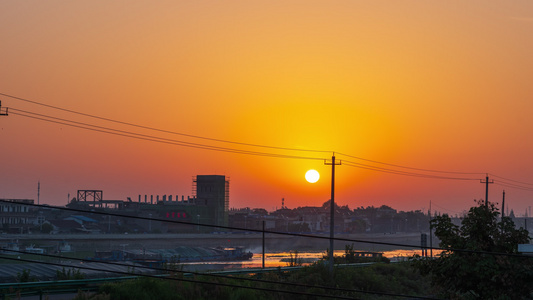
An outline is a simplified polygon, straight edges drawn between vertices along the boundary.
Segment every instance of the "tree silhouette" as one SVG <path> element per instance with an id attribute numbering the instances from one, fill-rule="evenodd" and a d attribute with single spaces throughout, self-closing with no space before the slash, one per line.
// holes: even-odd
<path id="1" fill-rule="evenodd" d="M 436 217 L 431 221 L 431 225 L 435 230 L 435 234 L 440 240 L 440 247 L 446 249 L 437 259 L 427 260 L 419 258 L 415 260 L 415 265 L 425 274 L 431 275 L 433 285 L 448 299 L 530 299 L 533 295 L 533 257 L 525 257 L 509 255 L 497 255 L 493 253 L 517 254 L 517 245 L 529 242 L 528 232 L 522 228 L 516 229 L 512 219 L 508 217 L 499 218 L 499 212 L 493 203 L 487 206 L 482 201 L 478 201 L 478 205 L 470 209 L 460 226 L 454 225 L 447 214 Z"/>

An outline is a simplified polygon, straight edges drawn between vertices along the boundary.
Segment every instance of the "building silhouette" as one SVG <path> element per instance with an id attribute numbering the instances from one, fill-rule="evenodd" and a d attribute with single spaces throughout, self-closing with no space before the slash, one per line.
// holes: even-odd
<path id="1" fill-rule="evenodd" d="M 229 179 L 228 181 L 224 175 L 197 175 L 193 181 L 193 185 L 195 188 L 195 196 L 197 205 L 205 205 L 206 207 L 207 219 L 205 223 L 211 225 L 228 226 L 229 198 Z"/>
<path id="2" fill-rule="evenodd" d="M 78 190 L 77 197 L 66 206 L 71 208 L 84 209 L 88 211 L 106 211 L 117 212 L 124 216 L 141 217 L 145 219 L 138 219 L 122 217 L 100 217 L 100 229 L 95 228 L 94 231 L 109 232 L 125 232 L 129 231 L 138 232 L 204 232 L 223 231 L 222 227 L 218 228 L 212 226 L 228 226 L 229 198 L 229 180 L 224 175 L 197 175 L 192 178 L 193 190 L 193 196 L 165 195 L 139 195 L 137 202 L 128 197 L 126 201 L 122 200 L 106 200 L 103 196 L 103 190 Z M 173 222 L 161 222 L 161 220 L 175 221 Z M 211 226 L 201 226 L 205 224 Z"/>
<path id="3" fill-rule="evenodd" d="M 37 210 L 25 204 L 34 204 L 34 199 L 0 199 L 2 201 L 0 204 L 0 220 L 2 227 L 2 232 L 15 233 L 27 233 L 31 227 L 33 227 L 35 223 L 39 221 L 36 212 Z"/>

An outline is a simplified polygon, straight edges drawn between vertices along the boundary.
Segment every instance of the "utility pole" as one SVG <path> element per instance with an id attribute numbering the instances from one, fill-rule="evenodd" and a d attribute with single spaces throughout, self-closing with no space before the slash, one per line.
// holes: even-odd
<path id="1" fill-rule="evenodd" d="M 263 220 L 262 223 L 262 269 L 266 268 L 265 267 L 265 220 Z"/>
<path id="2" fill-rule="evenodd" d="M 38 198 L 37 196 L 38 202 L 38 206 L 40 203 L 40 181 L 38 181 Z"/>
<path id="3" fill-rule="evenodd" d="M 433 258 L 433 254 L 432 249 L 433 251 L 432 240 L 432 231 L 431 222 L 432 218 L 431 213 L 431 199 L 430 201 L 429 210 L 428 215 L 429 213 L 430 233 L 430 257 Z"/>
<path id="4" fill-rule="evenodd" d="M 8 116 L 8 109 L 6 106 L 5 110 L 5 113 L 2 113 L 1 100 L 0 103 L 0 116 Z"/>
<path id="5" fill-rule="evenodd" d="M 325 160 L 325 165 L 332 165 L 331 186 L 331 194 L 330 205 L 331 203 L 330 212 L 330 243 L 329 262 L 329 266 L 330 274 L 333 274 L 334 256 L 333 254 L 334 250 L 334 218 L 335 208 L 334 195 L 335 173 L 335 165 L 341 165 L 341 161 L 336 162 L 334 152 L 330 163 Z"/>
<path id="6" fill-rule="evenodd" d="M 489 177 L 487 173 L 485 181 L 481 180 L 481 183 L 485 183 L 486 184 L 486 188 L 485 203 L 485 207 L 488 207 L 488 185 L 494 183 L 494 181 L 493 180 L 489 181 Z"/>
<path id="7" fill-rule="evenodd" d="M 504 217 L 504 213 L 505 197 L 505 190 L 503 190 L 502 206 L 502 210 L 501 213 L 502 221 Z"/>

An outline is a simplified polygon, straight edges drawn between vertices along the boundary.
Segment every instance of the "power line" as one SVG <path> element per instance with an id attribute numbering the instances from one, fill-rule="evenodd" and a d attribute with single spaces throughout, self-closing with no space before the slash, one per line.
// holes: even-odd
<path id="1" fill-rule="evenodd" d="M 270 284 L 279 285 L 284 285 L 292 287 L 314 288 L 318 288 L 332 291 L 369 294 L 402 297 L 422 299 L 434 299 L 436 298 L 414 296 L 379 292 L 356 290 L 334 287 L 319 285 L 313 285 L 291 282 L 286 282 L 267 280 L 248 277 L 235 277 L 213 273 L 205 273 L 172 269 L 147 266 L 142 266 L 141 269 L 146 269 L 163 272 L 167 272 L 180 273 L 184 275 L 189 274 L 197 276 L 202 276 L 226 279 L 232 279 L 240 281 L 245 281 Z M 126 264 L 110 261 L 96 261 L 89 259 L 78 258 L 72 257 L 55 255 L 40 253 L 32 253 L 30 252 L 5 249 L 5 251 L 15 253 L 37 255 L 35 256 L 63 259 L 67 258 L 83 262 L 92 263 L 96 262 L 111 265 L 131 268 L 131 264 Z"/>
<path id="2" fill-rule="evenodd" d="M 165 130 L 137 124 L 107 118 L 63 108 L 56 106 L 50 105 L 27 99 L 10 95 L 4 93 L 0 93 L 2 95 L 13 99 L 22 101 L 58 110 L 80 115 L 97 119 L 115 123 L 160 132 L 170 134 L 183 136 L 193 138 L 226 143 L 248 146 L 265 148 L 272 149 L 294 151 L 312 152 L 323 153 L 331 153 L 331 151 L 321 150 L 304 149 L 298 148 L 280 147 L 265 145 L 232 141 L 228 140 L 205 137 L 197 135 L 187 134 L 173 131 Z"/>
<path id="3" fill-rule="evenodd" d="M 500 186 L 512 188 L 522 190 L 529 191 L 533 191 L 533 188 L 529 187 L 526 187 L 514 184 L 508 183 L 503 183 L 496 181 L 494 181 L 494 183 Z"/>
<path id="4" fill-rule="evenodd" d="M 394 164 L 382 162 L 374 160 L 367 159 L 351 155 L 336 152 L 334 153 L 352 158 L 369 162 L 395 167 L 413 170 L 420 171 L 430 172 L 441 173 L 456 174 L 471 175 L 475 175 L 484 174 L 486 173 L 476 172 L 464 172 L 446 171 L 438 170 L 426 169 L 410 167 Z"/>
<path id="5" fill-rule="evenodd" d="M 489 173 L 489 175 L 491 175 L 493 177 L 499 178 L 505 181 L 509 181 L 522 184 L 529 185 L 533 186 L 533 183 L 528 183 L 514 180 L 499 176 Z"/>
<path id="6" fill-rule="evenodd" d="M 44 121 L 78 128 L 88 130 L 149 141 L 169 144 L 186 147 L 232 153 L 282 158 L 321 160 L 324 158 L 279 154 L 222 147 L 163 138 L 150 135 L 146 135 L 117 129 L 64 119 L 12 108 L 11 109 L 20 112 L 12 114 Z M 320 153 L 328 153 L 333 151 L 283 147 L 264 145 L 212 138 L 196 135 L 188 134 L 141 125 L 98 116 L 47 104 L 3 93 L 1 95 L 17 100 L 70 113 L 119 124 L 170 134 L 216 142 L 228 143 L 238 145 L 288 151 L 296 151 Z M 398 175 L 439 179 L 464 180 L 477 180 L 479 179 L 441 176 L 410 172 L 403 171 L 346 161 L 348 166 L 388 173 Z M 474 172 L 466 172 L 448 171 L 410 167 L 367 159 L 352 155 L 336 152 L 339 156 L 340 155 L 360 160 L 392 167 L 416 171 L 447 174 L 468 175 L 477 175 L 486 173 Z M 502 186 L 529 191 L 533 191 L 533 184 L 509 179 L 491 174 L 493 176 L 503 180 Z M 504 182 L 509 181 L 532 186 L 531 188 Z"/>
<path id="7" fill-rule="evenodd" d="M 533 191 L 533 184 L 521 181 L 519 181 L 492 174 L 487 174 L 487 176 L 490 175 L 494 177 L 499 178 L 499 180 L 493 180 L 490 182 L 500 186 L 512 188 L 527 191 Z"/>
<path id="8" fill-rule="evenodd" d="M 207 224 L 173 220 L 157 219 L 145 217 L 117 214 L 116 213 L 102 212 L 94 210 L 89 211 L 85 210 L 56 206 L 54 207 L 43 205 L 38 205 L 30 203 L 22 203 L 17 202 L 16 205 L 21 205 L 51 209 L 57 209 L 77 212 L 120 217 L 144 220 L 157 221 L 176 224 L 181 224 L 199 226 L 211 228 L 217 228 L 252 232 L 291 236 L 310 238 L 319 239 L 330 240 L 330 237 L 307 234 L 294 233 L 263 230 L 228 226 Z M 469 253 L 473 253 L 493 255 L 497 255 L 514 257 L 533 258 L 533 256 L 522 255 L 511 253 L 493 252 L 462 249 L 435 247 L 424 247 L 429 249 Z M 416 248 L 420 248 L 420 245 L 413 245 L 396 243 L 372 241 L 353 239 L 334 237 L 335 241 L 342 241 L 356 243 L 362 243 L 379 245 L 403 247 Z M 14 204 L 11 202 L 0 199 L 0 203 Z"/>
<path id="9" fill-rule="evenodd" d="M 374 166 L 347 161 L 345 161 L 348 165 L 354 167 L 399 175 L 404 175 L 409 176 L 441 179 L 464 180 L 478 180 L 478 178 L 467 178 L 449 177 L 435 176 L 418 173 L 414 173 L 391 169 Z M 417 168 L 382 162 L 363 158 L 356 156 L 335 152 L 335 153 L 360 160 L 394 167 L 418 171 L 449 174 L 468 175 L 478 175 L 485 174 L 487 173 L 475 172 L 468 172 L 448 171 L 429 169 Z M 502 186 L 519 189 L 527 191 L 533 191 L 533 187 L 533 183 L 529 183 L 506 178 L 489 173 L 491 176 L 502 179 L 504 183 L 494 182 L 495 183 Z M 519 185 L 508 183 L 504 181 L 510 181 L 516 183 L 532 186 L 532 187 L 526 187 Z"/>
<path id="10" fill-rule="evenodd" d="M 436 179 L 459 180 L 479 180 L 479 178 L 470 178 L 458 177 L 442 176 L 426 174 L 421 173 L 409 172 L 380 167 L 348 161 L 344 160 L 345 165 L 357 168 L 370 170 L 392 174 L 409 176 L 416 177 L 429 178 Z"/>
<path id="11" fill-rule="evenodd" d="M 93 131 L 143 140 L 192 148 L 216 151 L 259 156 L 264 156 L 282 158 L 304 159 L 315 160 L 323 160 L 323 158 L 280 154 L 245 150 L 201 144 L 169 139 L 146 135 L 95 125 L 74 121 L 58 118 L 50 116 L 24 111 L 26 114 L 17 112 L 13 112 L 12 114 L 34 119 L 68 126 Z M 12 109 L 16 111 L 23 111 L 16 109 Z M 32 116 L 31 114 L 36 115 L 38 116 Z"/>
<path id="12" fill-rule="evenodd" d="M 254 151 L 231 148 L 195 143 L 143 134 L 101 126 L 55 117 L 18 109 L 12 107 L 12 114 L 57 124 L 103 133 L 126 137 L 148 141 L 186 147 L 207 150 L 239 154 L 269 157 L 296 159 L 323 160 L 323 158 L 280 154 Z M 397 170 L 349 161 L 345 161 L 345 165 L 358 168 L 398 175 L 435 179 L 456 180 L 480 180 L 477 178 L 471 178 L 443 176 Z M 525 187 L 503 182 L 505 183 L 497 183 L 502 186 L 529 191 L 533 191 L 533 188 Z M 437 172 L 455 174 L 477 174 L 479 173 L 456 172 L 450 172 L 404 167 L 403 168 L 415 170 L 422 170 L 430 172 Z M 380 163 L 385 165 L 396 166 L 392 164 Z M 276 148 L 281 150 L 281 147 Z M 515 182 L 519 181 L 509 180 Z M 350 155 L 342 154 L 346 156 Z"/>
<path id="13" fill-rule="evenodd" d="M 315 297 L 318 296 L 326 298 L 343 299 L 354 299 L 356 298 L 341 296 L 324 294 L 320 294 L 301 292 L 290 290 L 281 290 L 268 288 L 264 288 L 255 286 L 247 286 L 218 282 L 214 282 L 197 280 L 184 278 L 170 277 L 162 277 L 157 275 L 143 274 L 135 274 L 131 272 L 127 272 L 115 270 L 107 270 L 105 271 L 118 274 L 129 275 L 134 275 L 151 278 L 168 280 L 177 281 L 181 281 L 193 283 L 205 284 L 235 288 L 241 288 L 262 291 L 272 293 L 274 292 L 279 293 L 285 293 L 297 295 L 307 296 L 311 296 Z M 26 259 L 19 258 L 3 257 L 3 259 L 14 260 L 26 262 L 43 264 L 63 267 L 89 270 L 96 271 L 102 271 L 101 269 L 90 267 L 85 265 L 73 267 L 74 266 L 51 262 L 37 261 Z"/>

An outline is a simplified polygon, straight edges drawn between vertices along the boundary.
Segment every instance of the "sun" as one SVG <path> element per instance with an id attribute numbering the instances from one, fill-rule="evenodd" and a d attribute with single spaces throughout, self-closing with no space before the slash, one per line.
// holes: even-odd
<path id="1" fill-rule="evenodd" d="M 318 171 L 311 169 L 312 170 L 308 170 L 305 175 L 306 180 L 310 183 L 314 183 L 318 181 L 320 177 L 320 173 L 319 175 Z"/>

